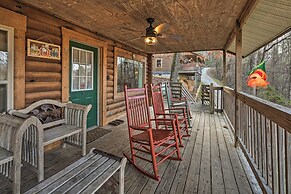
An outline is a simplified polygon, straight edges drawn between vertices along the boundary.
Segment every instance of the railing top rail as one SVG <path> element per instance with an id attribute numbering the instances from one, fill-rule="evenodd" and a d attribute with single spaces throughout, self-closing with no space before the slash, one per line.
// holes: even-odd
<path id="1" fill-rule="evenodd" d="M 268 118 L 286 130 L 291 134 L 291 109 L 262 99 L 243 92 L 239 92 L 238 95 L 238 99 L 254 109 L 265 116 L 267 118 Z"/>
<path id="2" fill-rule="evenodd" d="M 275 123 L 279 124 L 278 125 L 286 130 L 291 134 L 291 109 L 274 103 L 268 101 L 252 95 L 248 94 L 244 92 L 238 92 L 237 95 L 239 100 L 241 101 L 269 119 Z M 235 93 L 234 89 L 228 87 L 224 87 L 224 91 L 229 94 L 235 97 Z"/>
<path id="3" fill-rule="evenodd" d="M 234 89 L 227 86 L 223 86 L 223 90 L 227 93 L 232 95 L 233 97 L 235 94 L 235 93 Z"/>

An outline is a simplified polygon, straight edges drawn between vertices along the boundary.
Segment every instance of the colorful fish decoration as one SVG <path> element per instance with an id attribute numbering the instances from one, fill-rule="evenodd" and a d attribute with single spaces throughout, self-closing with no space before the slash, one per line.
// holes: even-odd
<path id="1" fill-rule="evenodd" d="M 265 62 L 262 62 L 251 70 L 248 74 L 248 81 L 247 83 L 249 87 L 265 87 L 270 84 L 266 81 L 267 79 L 267 77 L 265 67 Z"/>

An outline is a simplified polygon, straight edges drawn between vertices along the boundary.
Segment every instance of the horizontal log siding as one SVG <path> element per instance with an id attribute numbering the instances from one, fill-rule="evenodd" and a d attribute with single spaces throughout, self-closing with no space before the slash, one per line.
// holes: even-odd
<path id="1" fill-rule="evenodd" d="M 106 110 L 107 122 L 109 122 L 117 118 L 117 117 L 125 112 L 125 108 L 124 99 L 123 97 L 116 99 L 114 99 L 114 53 L 114 46 L 110 45 L 109 45 L 107 49 L 107 95 Z"/>
<path id="2" fill-rule="evenodd" d="M 41 58 L 26 57 L 26 66 L 25 73 L 26 71 L 25 82 L 25 100 L 26 106 L 36 101 L 43 99 L 52 99 L 56 100 L 61 101 L 61 60 L 39 59 Z M 50 42 L 54 44 L 61 45 L 61 31 L 60 27 L 51 26 L 47 21 L 49 20 L 37 20 L 32 13 L 32 15 L 27 15 L 27 27 L 26 38 L 33 39 L 38 39 L 41 41 Z"/>

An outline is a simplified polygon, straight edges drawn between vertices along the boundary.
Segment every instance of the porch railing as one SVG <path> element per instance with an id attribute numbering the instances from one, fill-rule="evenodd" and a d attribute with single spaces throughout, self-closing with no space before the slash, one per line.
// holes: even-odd
<path id="1" fill-rule="evenodd" d="M 291 193 L 291 110 L 281 106 L 239 91 L 237 94 L 239 110 L 238 129 L 237 134 L 238 138 L 238 142 L 252 169 L 264 193 Z M 235 93 L 233 89 L 224 86 L 223 94 L 224 92 L 224 112 L 232 126 L 235 126 Z"/>

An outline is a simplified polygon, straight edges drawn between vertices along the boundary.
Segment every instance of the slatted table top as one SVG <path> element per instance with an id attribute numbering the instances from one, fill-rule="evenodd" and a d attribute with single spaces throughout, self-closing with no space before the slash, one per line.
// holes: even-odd
<path id="1" fill-rule="evenodd" d="M 35 193 L 89 193 L 93 193 L 97 191 L 120 167 L 120 162 L 121 158 L 107 154 L 98 150 L 94 149 L 90 153 L 59 172 L 51 177 L 45 180 L 28 191 L 24 194 Z"/>

